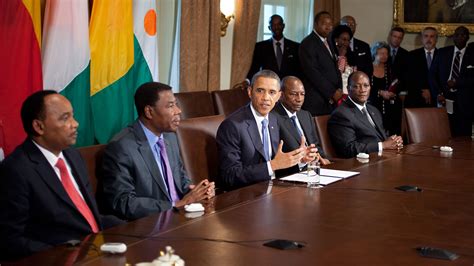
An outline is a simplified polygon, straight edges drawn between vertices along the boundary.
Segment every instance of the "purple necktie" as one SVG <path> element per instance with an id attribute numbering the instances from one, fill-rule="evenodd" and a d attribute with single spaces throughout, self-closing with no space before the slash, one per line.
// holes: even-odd
<path id="1" fill-rule="evenodd" d="M 164 173 L 164 178 L 166 181 L 168 185 L 168 191 L 171 198 L 172 202 L 175 202 L 179 200 L 176 190 L 172 173 L 169 163 L 169 160 L 167 155 L 166 146 L 163 138 L 159 138 L 158 143 L 160 150 L 160 155 L 162 163 L 162 165 L 166 169 L 162 169 L 163 175 Z"/>

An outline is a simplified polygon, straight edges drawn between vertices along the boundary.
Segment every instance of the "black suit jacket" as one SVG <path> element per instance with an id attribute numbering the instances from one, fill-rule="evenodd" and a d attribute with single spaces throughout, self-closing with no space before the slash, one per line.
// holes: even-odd
<path id="1" fill-rule="evenodd" d="M 140 218 L 158 212 L 170 209 L 172 208 L 171 200 L 154 156 L 144 132 L 138 120 L 131 125 L 125 128 L 113 138 L 107 146 L 105 150 L 103 161 L 103 189 L 105 208 L 119 217 L 130 220 Z M 190 179 L 186 176 L 179 152 L 179 147 L 175 133 L 169 133 L 165 132 L 163 135 L 165 141 L 167 153 L 175 184 L 176 189 L 180 197 L 187 193 L 189 189 Z"/>
<path id="2" fill-rule="evenodd" d="M 258 129 L 257 125 L 249 105 L 242 107 L 225 119 L 219 127 L 217 133 L 216 139 L 218 147 L 220 176 L 218 181 L 218 185 L 227 189 L 233 189 L 259 182 L 271 180 L 268 172 L 267 163 L 264 158 L 263 144 Z M 272 159 L 277 151 L 279 140 L 279 128 L 277 123 L 277 119 L 274 114 L 269 113 L 268 117 L 269 121 L 268 125 L 272 148 Z"/>
<path id="3" fill-rule="evenodd" d="M 298 55 L 299 43 L 293 41 L 285 38 L 283 38 L 284 42 L 284 48 L 282 61 L 280 70 L 278 67 L 275 51 L 273 45 L 273 39 L 272 38 L 256 43 L 253 55 L 252 64 L 247 76 L 248 79 L 251 80 L 254 74 L 263 69 L 271 70 L 278 74 L 280 78 L 290 75 L 300 77 L 300 67 Z"/>
<path id="4" fill-rule="evenodd" d="M 376 126 L 376 129 L 372 126 L 366 116 L 356 107 L 352 101 L 348 98 L 333 112 L 328 122 L 328 131 L 333 145 L 339 157 L 346 158 L 354 157 L 359 153 L 369 153 L 378 151 L 378 142 L 383 142 L 387 137 L 383 128 L 382 117 L 379 111 L 374 107 L 368 104 L 366 106 L 369 113 Z"/>
<path id="5" fill-rule="evenodd" d="M 361 40 L 354 38 L 353 41 L 353 50 L 355 62 L 358 71 L 362 71 L 368 75 L 369 77 L 372 76 L 373 70 L 373 66 L 370 45 L 365 42 Z"/>
<path id="6" fill-rule="evenodd" d="M 280 102 L 276 104 L 276 105 L 272 112 L 276 115 L 278 123 L 280 130 L 280 137 L 284 142 L 283 148 L 283 152 L 289 152 L 296 149 L 300 147 L 300 136 L 291 119 L 288 115 L 286 111 Z M 325 158 L 324 152 L 321 147 L 319 141 L 316 130 L 314 119 L 309 112 L 304 110 L 301 110 L 295 113 L 301 126 L 308 145 L 315 144 L 320 154 Z M 277 176 L 283 176 L 288 175 L 299 172 L 299 166 L 295 164 L 295 166 L 285 169 L 277 171 Z"/>
<path id="7" fill-rule="evenodd" d="M 9 259 L 22 257 L 46 248 L 63 243 L 69 240 L 78 239 L 93 232 L 87 221 L 77 209 L 67 194 L 60 180 L 47 160 L 41 152 L 29 138 L 15 149 L 13 153 L 4 160 L 0 166 L 0 254 L 1 259 Z M 85 163 L 79 153 L 73 147 L 63 151 L 64 156 L 70 166 L 76 182 L 85 200 L 92 212 L 101 229 L 101 221 L 88 177 Z"/>
<path id="8" fill-rule="evenodd" d="M 454 46 L 449 46 L 440 49 L 431 69 L 430 76 L 431 85 L 436 95 L 439 93 L 443 93 L 446 98 L 454 100 L 454 114 L 459 115 L 469 120 L 472 119 L 474 98 L 473 99 L 474 91 L 474 46 L 468 47 L 466 48 L 460 68 L 460 74 L 456 81 L 456 87 L 455 85 L 456 92 L 451 92 L 447 90 L 447 82 L 449 79 L 451 72 L 451 68 L 454 56 Z"/>
<path id="9" fill-rule="evenodd" d="M 299 52 L 300 63 L 303 74 L 303 81 L 306 92 L 305 101 L 302 108 L 308 111 L 314 116 L 329 114 L 334 108 L 335 104 L 330 102 L 334 93 L 338 89 L 342 89 L 342 83 L 341 74 L 337 66 L 335 55 L 335 51 L 333 50 L 331 55 L 324 44 L 314 31 L 302 40 L 300 45 Z"/>
<path id="10" fill-rule="evenodd" d="M 406 68 L 407 70 L 405 78 L 404 84 L 408 91 L 408 95 L 406 96 L 405 105 L 407 107 L 423 107 L 436 106 L 436 101 L 437 95 L 435 91 L 431 87 L 429 81 L 429 71 L 427 64 L 425 51 L 423 47 L 416 49 L 409 52 Z M 422 89 L 429 89 L 431 96 L 432 100 L 432 104 L 430 105 L 425 104 L 421 94 Z M 432 57 L 432 61 L 431 68 L 438 53 L 438 49 L 435 49 Z"/>

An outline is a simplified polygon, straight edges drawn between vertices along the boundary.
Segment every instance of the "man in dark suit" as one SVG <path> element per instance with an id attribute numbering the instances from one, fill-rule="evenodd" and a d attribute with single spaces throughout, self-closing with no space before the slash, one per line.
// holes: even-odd
<path id="1" fill-rule="evenodd" d="M 69 147 L 76 143 L 78 123 L 73 117 L 73 111 L 70 102 L 63 96 L 54 91 L 39 91 L 28 97 L 23 104 L 21 111 L 23 126 L 28 136 L 26 140 L 13 151 L 0 165 L 0 260 L 19 258 L 50 247 L 72 240 L 79 239 L 91 233 L 96 233 L 103 228 L 87 173 L 86 166 L 78 151 Z"/>
<path id="2" fill-rule="evenodd" d="M 214 197 L 214 183 L 204 179 L 197 185 L 191 185 L 191 180 L 187 178 L 180 156 L 178 143 L 175 133 L 179 125 L 181 109 L 176 105 L 176 101 L 170 86 L 156 82 L 149 82 L 140 86 L 135 93 L 135 104 L 139 118 L 133 124 L 119 132 L 106 147 L 103 160 L 103 191 L 106 209 L 118 216 L 130 220 L 144 217 L 153 213 L 167 210 L 173 207 L 179 208 L 191 203 Z"/>
<path id="3" fill-rule="evenodd" d="M 438 55 L 433 62 L 433 66 L 430 75 L 430 80 L 432 83 L 433 91 L 437 92 L 439 104 L 446 105 L 446 100 L 453 104 L 453 112 L 449 114 L 451 130 L 453 136 L 472 136 L 474 81 L 474 47 L 465 47 L 469 38 L 469 30 L 464 26 L 459 26 L 455 31 L 453 36 L 454 46 L 449 46 L 439 49 Z"/>
<path id="4" fill-rule="evenodd" d="M 242 107 L 225 119 L 219 127 L 216 137 L 220 161 L 219 166 L 220 175 L 218 184 L 226 189 L 233 189 L 264 181 L 269 181 L 274 178 L 274 171 L 294 166 L 306 156 L 314 160 L 316 156 L 315 150 L 306 151 L 304 136 L 300 142 L 300 147 L 288 153 L 282 152 L 283 141 L 280 141 L 279 128 L 275 115 L 270 113 L 280 96 L 279 76 L 269 70 L 263 70 L 254 75 L 248 93 L 251 100 L 250 104 Z"/>
<path id="5" fill-rule="evenodd" d="M 349 96 L 333 113 L 328 122 L 328 131 L 332 142 L 338 156 L 345 158 L 355 157 L 359 153 L 363 153 L 380 152 L 386 149 L 401 149 L 403 145 L 402 137 L 394 135 L 387 138 L 382 122 L 382 117 L 378 109 L 366 103 L 371 89 L 369 77 L 363 72 L 358 71 L 353 73 L 349 77 L 348 86 Z"/>
<path id="6" fill-rule="evenodd" d="M 395 27 L 390 30 L 388 38 L 388 42 L 390 50 L 389 62 L 392 72 L 393 77 L 399 80 L 398 88 L 399 94 L 403 101 L 406 96 L 407 91 L 403 82 L 405 73 L 406 63 L 408 59 L 409 52 L 401 46 L 404 36 L 405 32 L 403 28 L 399 27 Z"/>
<path id="7" fill-rule="evenodd" d="M 371 53 L 370 46 L 365 42 L 356 38 L 355 37 L 356 29 L 357 25 L 354 17 L 347 15 L 342 17 L 340 21 L 340 25 L 346 25 L 351 28 L 354 37 L 350 41 L 350 48 L 354 55 L 355 63 L 358 71 L 362 71 L 368 75 L 368 76 L 372 76 L 373 70 L 372 58 Z"/>
<path id="8" fill-rule="evenodd" d="M 342 83 L 341 74 L 338 68 L 336 60 L 335 52 L 328 43 L 328 36 L 333 27 L 331 15 L 326 11 L 322 11 L 315 15 L 314 24 L 314 28 L 312 33 L 305 37 L 300 46 L 299 53 L 301 68 L 304 75 L 303 79 L 303 83 L 306 90 L 306 99 L 303 105 L 303 109 L 309 111 L 313 116 L 330 114 L 335 107 L 335 103 L 342 97 Z"/>
<path id="9" fill-rule="evenodd" d="M 329 160 L 325 159 L 324 151 L 320 147 L 315 124 L 314 119 L 309 112 L 301 109 L 303 103 L 305 98 L 305 90 L 303 84 L 297 77 L 291 76 L 286 76 L 281 83 L 281 95 L 280 100 L 275 106 L 272 112 L 276 115 L 280 131 L 279 131 L 281 140 L 284 142 L 283 149 L 284 152 L 289 152 L 300 147 L 301 136 L 305 136 L 307 148 L 317 148 L 317 159 L 324 165 L 330 164 Z M 277 176 L 284 176 L 299 172 L 306 164 L 304 162 L 289 168 L 277 171 Z"/>
<path id="10" fill-rule="evenodd" d="M 270 17 L 268 29 L 272 32 L 272 38 L 257 43 L 254 50 L 252 64 L 247 76 L 250 81 L 254 74 L 263 69 L 268 69 L 278 74 L 279 77 L 282 78 L 288 75 L 293 75 L 297 76 L 300 75 L 300 68 L 298 54 L 299 43 L 295 42 L 284 37 L 283 33 L 285 26 L 282 16 L 274 15 Z"/>
<path id="11" fill-rule="evenodd" d="M 408 56 L 406 72 L 404 83 L 408 90 L 408 93 L 405 100 L 405 107 L 432 107 L 436 106 L 437 100 L 437 94 L 430 85 L 429 80 L 429 74 L 431 66 L 437 55 L 437 51 L 436 46 L 438 34 L 436 29 L 432 27 L 425 27 L 422 32 L 422 39 L 423 47 L 410 51 Z"/>

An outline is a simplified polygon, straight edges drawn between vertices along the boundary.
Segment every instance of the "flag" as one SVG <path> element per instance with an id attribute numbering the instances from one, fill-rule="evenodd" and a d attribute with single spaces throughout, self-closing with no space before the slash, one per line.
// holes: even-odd
<path id="1" fill-rule="evenodd" d="M 20 114 L 21 106 L 26 97 L 34 92 L 42 89 L 41 53 L 40 55 L 41 41 L 41 9 L 40 5 L 41 1 L 33 0 L 0 0 L 0 58 L 1 62 L 0 67 L 0 133 L 4 138 L 3 151 L 8 155 L 13 149 L 25 139 L 25 134 L 22 126 Z"/>
<path id="2" fill-rule="evenodd" d="M 134 105 L 134 93 L 141 84 L 152 80 L 152 76 L 133 30 L 133 21 L 132 0 L 104 0 L 94 2 L 90 25 L 90 38 L 91 60 L 90 76 L 91 82 L 91 102 L 95 136 L 99 143 L 107 143 L 113 135 L 132 122 L 137 115 Z"/>
<path id="3" fill-rule="evenodd" d="M 134 0 L 133 3 L 134 31 L 142 53 L 146 61 L 147 66 L 152 76 L 153 81 L 158 81 L 158 41 L 156 27 L 157 12 L 156 1 L 154 0 Z"/>
<path id="4" fill-rule="evenodd" d="M 90 101 L 90 64 L 88 0 L 47 0 L 45 8 L 43 31 L 42 58 L 44 90 L 56 90 L 69 99 L 73 107 L 75 118 L 79 124 L 76 146 L 85 146 L 94 144 L 94 130 L 92 121 Z"/>

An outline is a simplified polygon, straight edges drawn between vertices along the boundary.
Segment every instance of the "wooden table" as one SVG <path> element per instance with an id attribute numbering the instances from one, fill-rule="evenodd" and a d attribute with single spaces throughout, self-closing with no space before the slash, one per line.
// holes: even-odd
<path id="1" fill-rule="evenodd" d="M 331 168 L 359 171 L 360 175 L 330 185 L 320 189 L 310 189 L 302 185 L 278 181 L 261 183 L 217 196 L 206 208 L 206 214 L 197 218 L 186 218 L 183 212 L 170 211 L 154 215 L 104 231 L 84 241 L 80 247 L 59 247 L 36 254 L 18 263 L 23 264 L 63 265 L 73 261 L 87 265 L 122 265 L 154 260 L 167 245 L 171 245 L 188 265 L 394 265 L 474 265 L 474 144 L 469 138 L 446 143 L 454 148 L 454 152 L 448 155 L 432 148 L 432 144 L 428 143 L 406 146 L 402 152 L 385 152 L 380 156 L 371 153 L 370 163 L 361 163 L 354 159 L 335 161 Z M 456 261 L 446 261 L 419 257 L 415 249 L 420 246 L 430 246 L 448 249 L 460 255 Z M 304 248 L 296 250 L 278 250 L 262 246 L 268 239 L 288 239 L 306 243 Z M 99 253 L 98 248 L 103 242 L 125 242 L 129 247 L 124 255 L 110 255 Z M 402 192 L 393 188 L 401 185 L 413 185 L 422 188 L 423 192 Z"/>

